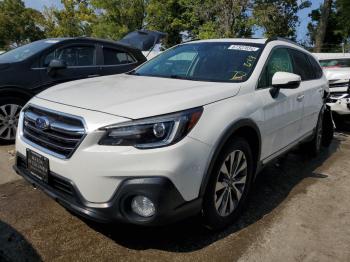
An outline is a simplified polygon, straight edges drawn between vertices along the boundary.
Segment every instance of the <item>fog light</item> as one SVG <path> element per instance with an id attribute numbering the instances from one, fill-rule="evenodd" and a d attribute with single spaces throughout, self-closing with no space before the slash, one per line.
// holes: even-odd
<path id="1" fill-rule="evenodd" d="M 137 196 L 133 198 L 131 204 L 132 211 L 139 215 L 143 217 L 150 217 L 154 215 L 156 210 L 155 209 L 154 203 L 148 198 L 144 196 Z"/>

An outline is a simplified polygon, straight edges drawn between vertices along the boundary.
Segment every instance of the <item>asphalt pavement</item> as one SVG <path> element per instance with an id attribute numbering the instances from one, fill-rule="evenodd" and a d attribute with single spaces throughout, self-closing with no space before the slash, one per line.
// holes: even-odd
<path id="1" fill-rule="evenodd" d="M 259 176 L 256 182 L 249 202 L 241 218 L 228 228 L 219 232 L 212 232 L 201 225 L 199 216 L 173 225 L 161 228 L 143 228 L 127 225 L 101 225 L 74 216 L 43 193 L 15 175 L 11 168 L 14 160 L 12 147 L 0 147 L 0 261 L 158 261 L 321 261 L 350 261 L 350 135 L 346 133 L 337 133 L 330 149 L 324 150 L 317 158 L 311 159 L 297 150 L 280 159 L 277 163 L 269 165 Z"/>

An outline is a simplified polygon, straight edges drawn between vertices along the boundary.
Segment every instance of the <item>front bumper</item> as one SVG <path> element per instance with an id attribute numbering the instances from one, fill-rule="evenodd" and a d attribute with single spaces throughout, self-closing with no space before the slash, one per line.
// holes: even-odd
<path id="1" fill-rule="evenodd" d="M 169 224 L 174 222 L 199 213 L 201 209 L 202 200 L 200 198 L 190 201 L 185 201 L 174 185 L 169 179 L 162 177 L 148 177 L 128 179 L 124 180 L 119 187 L 110 201 L 103 203 L 94 203 L 86 201 L 82 196 L 75 184 L 71 181 L 50 171 L 48 183 L 42 181 L 34 176 L 27 170 L 25 157 L 21 154 L 17 154 L 16 163 L 14 170 L 31 184 L 41 189 L 65 208 L 82 217 L 102 223 L 109 223 L 117 221 L 134 224 L 149 226 L 155 226 Z M 144 218 L 133 213 L 130 208 L 131 198 L 137 195 L 141 195 L 146 196 L 154 202 L 156 209 L 156 214 L 150 218 Z"/>
<path id="2" fill-rule="evenodd" d="M 345 116 L 349 117 L 350 115 L 350 98 L 342 98 L 337 100 L 333 99 L 331 102 L 327 103 L 330 107 L 332 111 L 333 112 L 340 116 Z"/>

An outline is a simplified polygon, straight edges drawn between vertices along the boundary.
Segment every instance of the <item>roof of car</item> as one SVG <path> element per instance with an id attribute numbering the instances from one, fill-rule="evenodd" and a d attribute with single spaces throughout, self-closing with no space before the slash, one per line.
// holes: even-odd
<path id="1" fill-rule="evenodd" d="M 187 42 L 188 43 L 195 43 L 212 42 L 233 42 L 250 43 L 265 44 L 267 40 L 266 38 L 224 38 L 220 39 L 212 39 L 198 40 Z"/>
<path id="2" fill-rule="evenodd" d="M 272 37 L 270 38 L 227 38 L 217 39 L 197 40 L 188 42 L 186 43 L 191 43 L 220 42 L 234 42 L 245 43 L 262 44 L 266 45 L 267 44 L 270 42 L 277 41 L 279 41 L 293 45 L 303 49 L 305 48 L 292 40 L 286 38 L 278 37 Z"/>
<path id="3" fill-rule="evenodd" d="M 326 59 L 344 59 L 342 58 L 350 59 L 350 53 L 313 53 L 313 55 L 317 57 L 319 60 Z"/>
<path id="4" fill-rule="evenodd" d="M 89 41 L 106 43 L 111 44 L 123 46 L 132 49 L 136 49 L 133 47 L 128 45 L 117 41 L 106 39 L 97 38 L 89 37 L 64 37 L 60 38 L 51 38 L 40 40 L 38 41 L 54 41 L 59 42 L 75 40 L 85 40 Z"/>

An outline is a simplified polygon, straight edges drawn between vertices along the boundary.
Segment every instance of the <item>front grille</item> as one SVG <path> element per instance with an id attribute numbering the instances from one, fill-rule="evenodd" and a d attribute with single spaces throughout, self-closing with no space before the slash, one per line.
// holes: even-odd
<path id="1" fill-rule="evenodd" d="M 330 88 L 334 88 L 345 87 L 345 88 L 349 87 L 349 82 L 344 82 L 342 83 L 330 83 L 329 86 Z"/>
<path id="2" fill-rule="evenodd" d="M 83 122 L 80 118 L 31 106 L 24 110 L 23 129 L 23 137 L 36 145 L 44 148 L 55 155 L 61 158 L 70 158 L 85 136 L 85 130 Z M 48 122 L 43 126 L 41 120 Z"/>

